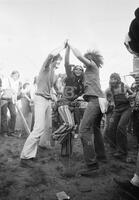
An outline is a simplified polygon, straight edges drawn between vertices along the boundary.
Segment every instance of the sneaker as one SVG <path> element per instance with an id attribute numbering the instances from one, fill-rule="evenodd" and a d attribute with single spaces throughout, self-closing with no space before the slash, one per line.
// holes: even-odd
<path id="1" fill-rule="evenodd" d="M 139 196 L 139 187 L 135 186 L 128 180 L 125 181 L 119 180 L 116 178 L 113 179 L 115 182 L 120 188 L 122 190 L 130 196 L 133 197 L 131 198 L 137 200 Z"/>
<path id="2" fill-rule="evenodd" d="M 29 159 L 21 159 L 20 162 L 20 166 L 26 168 L 26 167 L 33 168 L 36 160 L 35 158 L 31 158 Z"/>
<path id="3" fill-rule="evenodd" d="M 88 167 L 84 169 L 79 171 L 78 174 L 82 176 L 91 176 L 95 174 L 96 174 L 96 173 L 99 168 L 99 167 L 98 163 L 95 163 L 95 164 L 87 166 Z"/>

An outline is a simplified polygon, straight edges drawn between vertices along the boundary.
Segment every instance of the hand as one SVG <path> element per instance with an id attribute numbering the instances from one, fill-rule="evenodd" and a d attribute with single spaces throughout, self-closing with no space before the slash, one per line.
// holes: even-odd
<path id="1" fill-rule="evenodd" d="M 127 99 L 130 100 L 134 99 L 136 95 L 134 92 L 132 95 L 127 95 Z"/>
<path id="2" fill-rule="evenodd" d="M 50 52 L 52 53 L 48 54 L 51 56 L 57 56 L 57 54 L 59 54 L 62 50 L 66 48 L 67 42 L 68 41 L 67 38 L 64 42 L 64 44 L 63 42 L 61 46 L 57 48 Z"/>
<path id="3" fill-rule="evenodd" d="M 64 43 L 64 48 L 67 48 L 69 40 L 67 38 Z"/>
<path id="4" fill-rule="evenodd" d="M 67 46 L 70 47 L 71 45 L 70 41 L 68 39 L 67 41 Z"/>

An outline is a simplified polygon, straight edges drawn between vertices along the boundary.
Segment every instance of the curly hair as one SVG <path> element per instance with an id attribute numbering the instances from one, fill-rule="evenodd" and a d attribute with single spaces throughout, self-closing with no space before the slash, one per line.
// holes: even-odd
<path id="1" fill-rule="evenodd" d="M 94 50 L 92 51 L 88 50 L 87 53 L 84 54 L 85 57 L 91 61 L 92 60 L 95 62 L 98 67 L 102 67 L 103 63 L 103 57 L 99 52 L 99 51 Z"/>
<path id="2" fill-rule="evenodd" d="M 118 81 L 119 84 L 121 81 L 120 75 L 117 73 L 113 73 L 110 75 L 110 79 L 114 78 L 115 79 Z"/>

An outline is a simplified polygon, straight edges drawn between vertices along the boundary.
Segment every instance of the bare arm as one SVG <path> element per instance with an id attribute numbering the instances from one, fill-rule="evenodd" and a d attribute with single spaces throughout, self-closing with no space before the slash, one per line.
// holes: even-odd
<path id="1" fill-rule="evenodd" d="M 133 92 L 130 88 L 130 87 L 126 85 L 126 89 L 128 94 L 131 95 L 133 94 Z"/>
<path id="2" fill-rule="evenodd" d="M 61 46 L 57 48 L 50 52 L 50 54 L 49 54 L 44 62 L 42 67 L 43 69 L 49 67 L 49 66 L 52 61 L 54 56 L 58 55 L 65 47 L 65 43 L 66 45 L 65 41 Z"/>
<path id="3" fill-rule="evenodd" d="M 62 45 L 57 48 L 53 50 L 52 50 L 50 54 L 53 56 L 55 56 L 61 52 L 65 47 L 66 45 L 66 40 Z"/>
<path id="4" fill-rule="evenodd" d="M 135 98 L 136 94 L 137 93 L 135 93 L 131 90 L 129 86 L 125 85 L 126 89 L 126 96 L 128 100 L 131 100 Z"/>
<path id="5" fill-rule="evenodd" d="M 71 74 L 71 67 L 69 61 L 70 52 L 70 48 L 71 47 L 67 46 L 65 54 L 65 69 L 67 76 L 70 76 Z"/>
<path id="6" fill-rule="evenodd" d="M 95 62 L 91 61 L 83 56 L 80 51 L 76 48 L 75 48 L 70 44 L 68 42 L 68 44 L 70 47 L 72 51 L 76 58 L 80 60 L 85 66 L 90 67 L 95 67 L 96 69 L 96 65 Z"/>

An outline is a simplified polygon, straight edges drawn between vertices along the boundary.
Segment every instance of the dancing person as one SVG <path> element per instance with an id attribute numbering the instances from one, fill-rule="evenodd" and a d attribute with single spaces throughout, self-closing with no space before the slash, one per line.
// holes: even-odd
<path id="1" fill-rule="evenodd" d="M 20 157 L 21 159 L 21 165 L 24 166 L 32 166 L 32 161 L 37 160 L 35 159 L 37 152 L 38 144 L 39 142 L 39 146 L 47 148 L 51 148 L 50 141 L 50 136 L 52 128 L 52 124 L 51 105 L 52 99 L 51 94 L 51 90 L 55 82 L 55 71 L 58 67 L 59 66 L 62 59 L 62 58 L 59 52 L 65 48 L 65 42 L 60 48 L 56 49 L 48 55 L 39 73 L 37 80 L 37 89 L 35 95 L 34 103 L 35 109 L 35 121 L 34 126 L 32 131 L 28 137 L 25 143 Z"/>
<path id="2" fill-rule="evenodd" d="M 81 138 L 83 149 L 84 157 L 86 164 L 86 168 L 80 171 L 80 175 L 86 176 L 91 175 L 91 173 L 95 170 L 99 168 L 98 163 L 98 161 L 106 161 L 106 157 L 105 152 L 103 138 L 100 129 L 100 125 L 102 117 L 102 113 L 100 108 L 99 99 L 104 97 L 104 95 L 101 89 L 100 83 L 99 72 L 99 68 L 102 66 L 103 62 L 103 57 L 96 51 L 89 51 L 83 55 L 81 54 L 79 50 L 75 48 L 69 43 L 68 44 L 68 45 L 72 51 L 76 58 L 82 62 L 85 69 L 85 75 L 84 73 L 85 81 L 85 89 L 84 94 L 83 96 L 84 100 L 88 102 L 87 107 L 85 110 L 80 126 L 79 131 Z"/>
<path id="3" fill-rule="evenodd" d="M 71 130 L 73 129 L 75 125 L 74 115 L 74 106 L 76 102 L 75 101 L 78 97 L 82 95 L 84 91 L 84 73 L 83 68 L 79 65 L 71 65 L 69 61 L 70 52 L 70 48 L 68 47 L 66 48 L 65 59 L 65 67 L 66 75 L 65 82 L 64 80 L 65 85 L 62 96 L 58 101 L 57 103 L 58 105 L 58 111 L 64 123 L 53 133 L 53 136 L 56 137 L 62 132 L 67 130 Z M 65 154 L 65 152 L 62 153 Z M 69 152 L 66 153 L 69 154 Z M 71 110 L 72 108 L 72 112 Z"/>
<path id="4" fill-rule="evenodd" d="M 112 116 L 110 122 L 109 130 L 107 136 L 107 138 L 109 142 L 112 155 L 117 158 L 122 160 L 126 161 L 128 155 L 127 146 L 127 126 L 131 117 L 131 108 L 129 98 L 133 93 L 129 87 L 122 82 L 120 77 L 118 73 L 112 73 L 110 76 L 110 91 L 111 91 L 115 107 L 114 108 Z"/>

